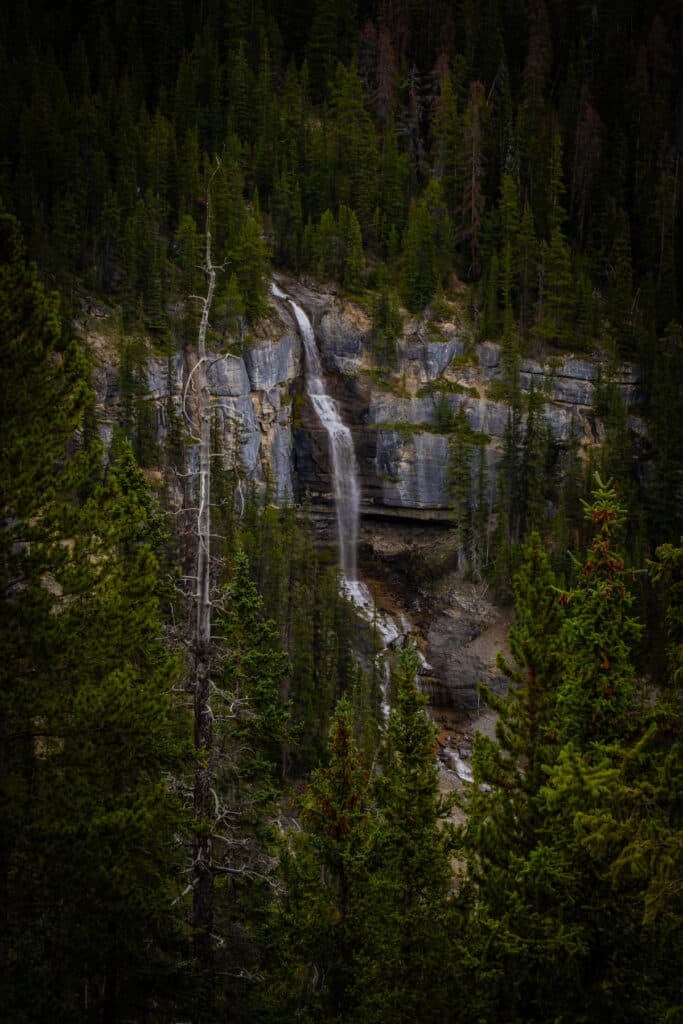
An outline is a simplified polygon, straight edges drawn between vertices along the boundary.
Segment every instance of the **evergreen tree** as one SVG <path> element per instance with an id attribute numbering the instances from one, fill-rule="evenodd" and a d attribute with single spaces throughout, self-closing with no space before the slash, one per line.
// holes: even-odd
<path id="1" fill-rule="evenodd" d="M 290 665 L 273 621 L 263 617 L 263 601 L 256 589 L 245 552 L 237 550 L 230 579 L 223 592 L 215 626 L 220 645 L 220 671 L 216 676 L 211 708 L 215 719 L 212 774 L 218 808 L 213 825 L 213 869 L 218 879 L 214 915 L 215 927 L 226 943 L 217 951 L 218 971 L 231 979 L 222 986 L 232 1013 L 239 1013 L 245 1002 L 244 983 L 234 979 L 257 964 L 258 951 L 253 938 L 270 899 L 272 820 L 278 795 L 288 714 L 282 700 Z"/>
<path id="2" fill-rule="evenodd" d="M 406 305 L 411 312 L 418 312 L 423 310 L 433 297 L 437 286 L 436 257 L 434 232 L 429 208 L 424 198 L 411 207 L 404 239 L 404 262 L 402 280 L 402 291 Z"/>
<path id="3" fill-rule="evenodd" d="M 370 823 L 365 868 L 366 874 L 360 891 L 362 938 L 355 950 L 354 993 L 358 1002 L 352 1019 L 364 1022 L 415 1021 L 433 1013 L 438 1017 L 447 1012 L 447 974 L 438 958 L 454 921 L 449 900 L 452 832 L 446 818 L 450 803 L 440 794 L 435 756 L 435 730 L 425 711 L 426 698 L 417 691 L 416 680 L 418 661 L 413 646 L 401 653 L 397 683 L 396 701 L 389 717 L 381 771 L 373 786 L 376 809 Z"/>
<path id="4" fill-rule="evenodd" d="M 341 280 L 344 287 L 350 289 L 357 288 L 362 285 L 365 268 L 361 232 L 357 217 L 351 209 L 343 205 L 339 208 L 339 222 L 338 226 L 341 254 Z"/>
<path id="5" fill-rule="evenodd" d="M 242 225 L 231 261 L 234 266 L 234 270 L 247 321 L 252 324 L 264 313 L 266 300 L 266 286 L 265 279 L 267 275 L 268 250 L 262 234 L 259 218 L 253 213 L 247 216 Z"/>
<path id="6" fill-rule="evenodd" d="M 302 831 L 292 836 L 289 848 L 282 848 L 281 863 L 286 890 L 276 910 L 271 933 L 271 958 L 275 1003 L 271 1008 L 271 1019 L 278 1020 L 284 1012 L 290 1019 L 315 1020 L 349 1019 L 354 1003 L 352 995 L 356 974 L 354 962 L 361 934 L 358 913 L 359 888 L 363 875 L 363 849 L 366 841 L 367 819 L 366 801 L 367 775 L 359 756 L 353 734 L 351 708 L 347 698 L 339 700 L 330 728 L 328 762 L 314 772 L 301 800 Z"/>
<path id="7" fill-rule="evenodd" d="M 371 310 L 373 342 L 373 352 L 378 365 L 394 366 L 396 358 L 396 342 L 402 331 L 403 325 L 402 317 L 398 305 L 398 297 L 390 288 L 389 276 L 385 266 L 380 263 L 375 274 L 376 291 Z"/>
<path id="8" fill-rule="evenodd" d="M 525 338 L 530 326 L 532 308 L 533 286 L 536 274 L 536 259 L 537 243 L 532 210 L 529 203 L 525 202 L 520 224 L 518 239 L 518 271 L 520 296 L 519 303 L 520 333 Z"/>
<path id="9" fill-rule="evenodd" d="M 562 956 L 564 937 L 553 933 L 554 922 L 546 917 L 548 906 L 544 887 L 549 884 L 542 858 L 546 832 L 541 809 L 541 790 L 546 778 L 546 769 L 556 757 L 553 729 L 555 703 L 562 672 L 561 640 L 562 612 L 548 557 L 535 533 L 523 548 L 521 566 L 514 582 L 516 620 L 509 634 L 512 663 L 501 655 L 497 664 L 509 682 L 504 697 L 487 687 L 480 687 L 485 703 L 497 712 L 496 740 L 476 734 L 472 764 L 473 780 L 461 800 L 467 819 L 457 832 L 467 870 L 461 881 L 461 898 L 472 907 L 465 944 L 470 946 L 470 964 L 478 981 L 471 992 L 463 990 L 471 1019 L 495 1019 L 501 1011 L 517 1019 L 531 1019 L 534 1003 L 534 971 L 548 971 L 556 956 Z"/>
<path id="10" fill-rule="evenodd" d="M 540 267 L 541 265 L 537 323 L 534 328 L 534 334 L 545 341 L 566 347 L 571 343 L 572 338 L 570 330 L 573 316 L 573 287 L 569 252 L 560 227 L 556 226 L 553 230 L 550 245 L 541 244 Z"/>
<path id="11" fill-rule="evenodd" d="M 371 232 L 374 213 L 377 203 L 377 192 L 379 156 L 374 126 L 365 105 L 357 66 L 354 61 L 348 69 L 339 64 L 336 72 L 333 95 L 333 107 L 335 132 L 334 177 L 336 201 L 350 207 L 355 213 L 364 236 Z"/>
<path id="12" fill-rule="evenodd" d="M 484 140 L 485 95 L 483 82 L 473 81 L 470 85 L 470 96 L 464 119 L 463 132 L 465 156 L 465 163 L 463 179 L 463 196 L 461 209 L 462 219 L 462 236 L 469 246 L 468 276 L 475 280 L 479 277 L 481 270 L 480 252 L 482 220 L 485 201 L 484 182 L 485 165 Z"/>
<path id="13" fill-rule="evenodd" d="M 441 80 L 441 89 L 434 126 L 436 151 L 435 156 L 434 174 L 440 180 L 445 203 L 453 218 L 459 206 L 461 194 L 460 179 L 462 174 L 461 127 L 457 98 L 454 88 L 452 74 L 446 73 Z"/>
<path id="14" fill-rule="evenodd" d="M 564 597 L 571 611 L 563 633 L 567 655 L 563 682 L 558 698 L 558 734 L 563 743 L 572 742 L 581 752 L 615 737 L 628 736 L 635 707 L 631 650 L 641 630 L 630 614 L 633 598 L 629 591 L 630 574 L 625 567 L 624 557 L 615 545 L 625 514 L 610 483 L 603 483 L 597 474 L 592 502 L 584 508 L 594 534 L 581 568 L 577 586 Z"/>
<path id="15" fill-rule="evenodd" d="M 543 414 L 542 393 L 532 386 L 528 398 L 528 409 L 521 458 L 520 510 L 519 508 L 520 533 L 523 537 L 533 530 L 543 531 L 547 521 L 547 507 L 548 479 L 550 475 L 549 452 L 551 439 L 548 424 Z"/>
<path id="16" fill-rule="evenodd" d="M 3 1003 L 16 1021 L 111 1019 L 173 999 L 172 979 L 182 954 L 182 922 L 172 904 L 179 891 L 186 817 L 168 779 L 180 780 L 189 763 L 184 723 L 170 701 L 169 688 L 179 669 L 161 642 L 159 566 L 150 544 L 156 544 L 158 523 L 142 478 L 126 449 L 80 508 L 74 495 L 100 453 L 94 445 L 85 456 L 67 457 L 74 430 L 79 427 L 88 392 L 78 351 L 61 333 L 55 300 L 46 299 L 32 269 L 24 264 L 16 226 L 4 216 L 1 297 L 3 348 L 13 358 L 3 366 L 4 420 L 2 464 L 3 488 L 3 722 L 2 883 L 5 896 Z"/>
<path id="17" fill-rule="evenodd" d="M 406 217 L 409 169 L 406 156 L 399 151 L 397 132 L 393 119 L 391 118 L 385 124 L 380 164 L 381 185 L 379 192 L 379 228 L 377 234 L 377 244 L 384 255 L 389 256 L 392 231 L 396 234 L 402 233 Z"/>

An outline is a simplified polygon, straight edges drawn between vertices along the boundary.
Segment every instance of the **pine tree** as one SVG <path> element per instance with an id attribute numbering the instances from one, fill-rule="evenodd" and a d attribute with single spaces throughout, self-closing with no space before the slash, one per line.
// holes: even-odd
<path id="1" fill-rule="evenodd" d="M 389 256 L 392 231 L 398 234 L 403 231 L 406 217 L 408 186 L 408 165 L 406 156 L 399 151 L 397 132 L 393 118 L 389 118 L 385 126 L 380 161 L 381 184 L 378 197 L 380 214 L 380 219 L 377 242 L 385 257 Z"/>
<path id="2" fill-rule="evenodd" d="M 483 82 L 475 81 L 470 84 L 469 102 L 465 114 L 463 130 L 465 154 L 465 163 L 463 179 L 463 195 L 461 211 L 462 219 L 462 238 L 469 243 L 470 255 L 468 265 L 468 277 L 477 279 L 481 271 L 480 253 L 482 221 L 485 198 L 483 185 L 486 161 L 484 151 L 485 95 Z"/>
<path id="3" fill-rule="evenodd" d="M 441 90 L 434 125 L 436 151 L 435 158 L 434 174 L 440 180 L 445 203 L 452 217 L 455 217 L 460 201 L 462 191 L 460 185 L 462 173 L 462 163 L 461 140 L 462 131 L 457 99 L 453 84 L 453 77 L 451 73 L 446 73 L 441 80 Z"/>
<path id="4" fill-rule="evenodd" d="M 544 341 L 566 347 L 572 343 L 571 325 L 573 317 L 573 299 L 574 293 L 569 252 L 560 227 L 556 226 L 553 230 L 550 245 L 541 244 L 541 282 L 539 290 L 538 317 L 533 333 Z"/>
<path id="5" fill-rule="evenodd" d="M 558 698 L 557 717 L 558 735 L 563 743 L 572 742 L 578 750 L 584 751 L 618 736 L 627 736 L 630 730 L 629 722 L 635 712 L 635 700 L 631 651 L 641 630 L 629 612 L 634 599 L 629 590 L 630 574 L 626 569 L 623 555 L 615 545 L 626 514 L 609 482 L 603 483 L 596 473 L 593 501 L 585 506 L 585 516 L 594 532 L 581 568 L 577 586 L 563 598 L 571 611 L 563 634 L 567 655 L 564 679 Z"/>
<path id="6" fill-rule="evenodd" d="M 603 1019 L 617 1012 L 623 1021 L 639 1021 L 649 1000 L 659 1007 L 671 994 L 671 981 L 660 935 L 644 936 L 638 919 L 644 905 L 628 883 L 615 885 L 619 869 L 610 831 L 620 835 L 620 828 L 610 816 L 619 798 L 612 767 L 621 760 L 620 747 L 633 732 L 635 720 L 616 721 L 600 714 L 603 692 L 591 700 L 599 718 L 582 709 L 592 728 L 601 730 L 599 741 L 581 746 L 566 727 L 576 717 L 566 698 L 576 676 L 572 666 L 602 644 L 614 617 L 625 638 L 635 633 L 628 619 L 600 606 L 600 571 L 586 573 L 578 588 L 596 587 L 595 600 L 577 602 L 555 588 L 548 560 L 537 535 L 532 538 L 517 583 L 517 620 L 509 638 L 516 666 L 500 659 L 500 667 L 515 685 L 502 700 L 485 691 L 486 700 L 498 711 L 497 743 L 478 736 L 473 757 L 473 782 L 466 797 L 467 822 L 460 831 L 469 870 L 461 890 L 471 909 L 466 940 L 474 963 L 477 994 L 471 998 L 473 1015 L 540 1021 L 561 1017 L 577 1021 L 598 1008 Z M 615 496 L 599 484 L 590 512 L 604 542 L 614 525 Z M 662 980 L 666 995 L 660 999 L 654 977 Z M 599 560 L 594 548 L 590 561 Z"/>
<path id="7" fill-rule="evenodd" d="M 221 595 L 215 628 L 220 648 L 211 705 L 215 721 L 213 749 L 211 754 L 213 783 L 217 810 L 213 824 L 213 870 L 217 878 L 214 917 L 216 931 L 224 938 L 226 944 L 217 950 L 218 970 L 232 979 L 257 966 L 258 949 L 254 937 L 271 896 L 270 879 L 273 868 L 271 822 L 280 785 L 287 720 L 283 698 L 290 666 L 273 621 L 264 617 L 263 602 L 256 589 L 245 552 L 238 550 L 234 556 L 231 576 Z M 229 980 L 222 986 L 232 1013 L 238 1013 L 245 999 L 244 982 Z"/>
<path id="8" fill-rule="evenodd" d="M 498 253 L 494 250 L 491 256 L 486 274 L 485 298 L 483 314 L 481 324 L 481 338 L 486 339 L 493 339 L 498 337 L 499 301 L 498 297 L 499 285 L 499 262 Z"/>
<path id="9" fill-rule="evenodd" d="M 614 271 L 608 292 L 608 313 L 614 333 L 619 353 L 622 358 L 628 358 L 634 354 L 634 339 L 632 307 L 633 300 L 632 289 L 633 276 L 632 271 L 630 233 L 630 226 L 627 216 L 621 211 L 616 237 L 614 241 L 613 264 Z"/>
<path id="10" fill-rule="evenodd" d="M 376 136 L 371 118 L 365 106 L 362 89 L 357 67 L 354 61 L 348 69 L 339 64 L 336 72 L 333 95 L 333 106 L 335 134 L 334 173 L 335 192 L 337 203 L 349 206 L 356 214 L 362 231 L 365 236 L 371 231 L 374 213 L 377 205 L 379 158 Z"/>
<path id="11" fill-rule="evenodd" d="M 519 301 L 520 332 L 522 337 L 526 337 L 530 324 L 532 307 L 533 285 L 536 274 L 536 266 L 537 244 L 532 210 L 529 203 L 525 202 L 520 224 L 518 240 L 518 269 L 520 296 Z"/>
<path id="12" fill-rule="evenodd" d="M 437 286 L 436 256 L 433 226 L 427 201 L 423 198 L 411 207 L 404 239 L 404 262 L 402 278 L 402 291 L 406 305 L 411 312 L 421 312 L 433 297 Z"/>
<path id="13" fill-rule="evenodd" d="M 442 1015 L 447 1009 L 447 973 L 441 969 L 438 954 L 454 924 L 449 898 L 452 832 L 446 819 L 450 803 L 440 794 L 435 753 L 435 730 L 425 711 L 426 698 L 418 692 L 415 680 L 419 661 L 413 647 L 401 653 L 397 684 L 396 701 L 389 717 L 381 771 L 373 786 L 376 811 L 370 823 L 364 878 L 359 897 L 362 938 L 356 949 L 353 991 L 357 1002 L 353 1018 L 365 1024 L 423 1019 L 429 1014 Z"/>
<path id="14" fill-rule="evenodd" d="M 266 288 L 265 279 L 267 275 L 268 249 L 262 234 L 261 224 L 257 216 L 252 213 L 244 219 L 231 262 L 234 266 L 234 270 L 248 323 L 252 324 L 265 312 L 265 302 Z"/>
<path id="15" fill-rule="evenodd" d="M 543 987 L 545 973 L 564 952 L 565 935 L 553 933 L 554 922 L 548 911 L 548 870 L 544 862 L 546 837 L 541 788 L 545 784 L 547 767 L 557 758 L 552 729 L 554 707 L 562 670 L 559 639 L 563 617 L 548 557 L 535 533 L 523 548 L 521 566 L 514 582 L 516 620 L 509 634 L 512 663 L 500 654 L 497 664 L 509 683 L 504 697 L 483 686 L 480 690 L 486 704 L 497 712 L 496 739 L 476 734 L 472 762 L 473 780 L 460 800 L 467 819 L 458 830 L 459 858 L 466 863 L 460 882 L 460 897 L 470 909 L 463 946 L 468 952 L 460 977 L 464 981 L 474 973 L 475 984 L 462 988 L 466 1019 L 496 1019 L 502 1013 L 518 1019 L 535 1019 L 536 987 Z"/>
<path id="16" fill-rule="evenodd" d="M 341 204 L 339 211 L 338 229 L 340 245 L 341 281 L 344 287 L 348 289 L 354 289 L 362 285 L 365 267 L 361 232 L 357 217 L 352 210 Z"/>
<path id="17" fill-rule="evenodd" d="M 516 184 L 514 180 L 509 174 L 505 174 L 503 178 L 499 208 L 501 227 L 501 294 L 503 307 L 508 317 L 512 315 L 513 301 L 517 287 L 519 270 L 518 247 L 518 237 L 520 230 L 519 203 Z"/>
<path id="18" fill-rule="evenodd" d="M 398 297 L 390 288 L 389 276 L 385 266 L 381 263 L 375 272 L 376 293 L 371 309 L 373 344 L 373 354 L 378 365 L 391 367 L 395 365 L 396 357 L 396 342 L 402 331 L 403 325 L 402 317 L 398 305 Z"/>
<path id="19" fill-rule="evenodd" d="M 683 420 L 683 391 L 681 369 L 683 361 L 683 330 L 678 323 L 670 323 L 656 347 L 651 377 L 651 394 L 649 406 L 649 421 L 652 440 L 656 455 L 646 490 L 647 516 L 651 538 L 655 544 L 658 539 L 675 543 L 683 533 L 683 508 L 680 498 L 680 446 L 676 443 Z"/>
<path id="20" fill-rule="evenodd" d="M 116 1018 L 153 1001 L 172 998 L 172 975 L 183 944 L 181 921 L 171 903 L 180 883 L 186 822 L 178 797 L 171 792 L 169 777 L 179 780 L 190 765 L 184 725 L 168 694 L 178 668 L 161 643 L 159 566 L 150 544 L 156 544 L 158 523 L 141 476 L 125 448 L 99 485 L 93 484 L 99 449 L 95 444 L 82 456 L 68 454 L 89 398 L 79 350 L 61 332 L 56 301 L 45 297 L 32 268 L 25 265 L 15 224 L 3 216 L 0 314 L 6 361 L 2 367 L 4 403 L 2 591 L 3 611 L 2 859 L 4 934 L 3 1004 L 14 1020 Z M 88 495 L 82 507 L 74 499 L 78 490 Z"/>
<path id="21" fill-rule="evenodd" d="M 527 417 L 521 456 L 521 477 L 519 518 L 521 535 L 525 536 L 533 530 L 543 531 L 547 518 L 547 498 L 549 470 L 549 453 L 551 439 L 548 424 L 543 414 L 543 395 L 533 386 L 529 393 Z"/>
<path id="22" fill-rule="evenodd" d="M 315 1020 L 349 1019 L 354 1005 L 353 994 L 355 975 L 354 960 L 361 934 L 357 905 L 363 874 L 363 849 L 366 841 L 367 819 L 366 801 L 367 775 L 359 756 L 353 734 L 351 708 L 347 698 L 339 700 L 330 728 L 328 762 L 314 772 L 301 800 L 301 832 L 292 835 L 289 846 L 281 851 L 281 867 L 286 888 L 271 925 L 270 977 L 275 996 L 274 1019 L 281 1019 L 284 1011 L 290 1019 Z"/>

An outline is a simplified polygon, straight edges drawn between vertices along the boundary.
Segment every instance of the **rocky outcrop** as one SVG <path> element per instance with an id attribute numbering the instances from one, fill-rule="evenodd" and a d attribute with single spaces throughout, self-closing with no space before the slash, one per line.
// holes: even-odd
<path id="1" fill-rule="evenodd" d="M 361 307 L 309 282 L 291 281 L 282 286 L 306 311 L 314 326 L 329 390 L 340 402 L 344 421 L 351 427 L 360 469 L 363 508 L 419 516 L 448 511 L 449 422 L 462 410 L 470 426 L 485 443 L 490 500 L 510 415 L 509 405 L 501 398 L 501 346 L 489 340 L 474 346 L 468 329 L 457 321 L 431 325 L 407 319 L 390 367 L 376 365 L 369 317 Z M 245 475 L 261 483 L 268 478 L 277 499 L 301 498 L 307 490 L 316 500 L 332 500 L 327 439 L 305 395 L 301 338 L 289 303 L 272 299 L 268 316 L 244 353 L 215 348 L 209 355 L 207 374 L 214 401 L 221 450 L 227 463 L 238 458 Z M 586 447 L 602 441 L 602 427 L 595 414 L 596 391 L 606 370 L 600 362 L 569 354 L 560 358 L 521 360 L 520 383 L 523 393 L 541 392 L 543 413 L 555 444 L 561 448 L 575 437 Z M 193 400 L 192 353 L 172 357 L 151 356 L 146 367 L 147 399 L 154 404 L 158 438 L 163 440 L 171 407 L 180 415 L 183 394 L 190 414 Z M 104 357 L 96 371 L 96 387 L 103 414 L 103 438 L 108 439 L 119 399 L 116 372 Z M 611 373 L 628 407 L 638 399 L 638 376 L 631 366 Z M 633 415 L 628 422 L 635 432 L 645 431 L 642 421 Z"/>
<path id="2" fill-rule="evenodd" d="M 301 366 L 301 342 L 298 335 L 287 334 L 281 339 L 255 345 L 247 350 L 244 357 L 249 384 L 252 391 L 269 391 L 278 386 L 287 384 L 298 376 Z"/>

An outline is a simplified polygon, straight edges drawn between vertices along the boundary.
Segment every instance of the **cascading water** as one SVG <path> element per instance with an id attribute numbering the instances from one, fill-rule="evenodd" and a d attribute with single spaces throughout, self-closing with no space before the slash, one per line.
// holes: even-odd
<path id="1" fill-rule="evenodd" d="M 327 434 L 330 448 L 338 537 L 339 561 L 346 588 L 353 598 L 353 590 L 359 586 L 357 579 L 357 551 L 360 504 L 360 492 L 356 459 L 350 429 L 342 422 L 336 402 L 325 391 L 322 368 L 311 323 L 303 309 L 276 286 L 272 284 L 272 292 L 275 297 L 289 301 L 295 315 L 304 346 L 306 358 L 306 383 L 307 393 Z"/>
<path id="2" fill-rule="evenodd" d="M 336 402 L 325 391 L 322 368 L 312 326 L 308 317 L 298 304 L 273 283 L 271 289 L 273 296 L 289 302 L 293 310 L 302 339 L 306 357 L 306 372 L 305 377 L 307 393 L 328 436 L 330 448 L 337 524 L 340 567 L 343 575 L 342 585 L 346 594 L 366 620 L 374 626 L 381 640 L 383 649 L 378 656 L 384 660 L 384 678 L 382 708 L 385 720 L 388 716 L 389 665 L 385 654 L 404 636 L 389 615 L 378 613 L 369 589 L 357 577 L 357 551 L 360 510 L 360 491 L 357 465 L 350 429 L 342 422 Z"/>

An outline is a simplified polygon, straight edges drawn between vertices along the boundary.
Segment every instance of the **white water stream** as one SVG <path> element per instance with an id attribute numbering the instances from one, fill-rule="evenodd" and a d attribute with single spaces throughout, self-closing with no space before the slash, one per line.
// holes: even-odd
<path id="1" fill-rule="evenodd" d="M 342 421 L 337 404 L 325 391 L 322 368 L 311 322 L 302 308 L 273 283 L 272 292 L 275 297 L 289 301 L 295 315 L 304 346 L 306 358 L 306 391 L 328 436 L 331 457 L 338 539 L 339 562 L 349 596 L 354 600 L 353 590 L 360 585 L 357 580 L 357 552 L 360 506 L 360 491 L 357 465 L 351 432 Z"/>
<path id="2" fill-rule="evenodd" d="M 342 589 L 359 611 L 360 615 L 375 627 L 382 642 L 383 650 L 378 656 L 384 660 L 384 678 L 382 708 L 386 720 L 388 716 L 389 666 L 385 653 L 407 634 L 408 629 L 399 629 L 390 615 L 378 611 L 368 587 L 357 578 L 357 552 L 360 512 L 360 490 L 357 464 L 350 430 L 342 421 L 337 404 L 325 391 L 322 367 L 311 322 L 302 308 L 273 282 L 271 289 L 273 297 L 290 302 L 304 346 L 306 361 L 305 381 L 307 393 L 327 434 L 329 443 L 337 525 L 339 560 L 342 576 Z"/>

